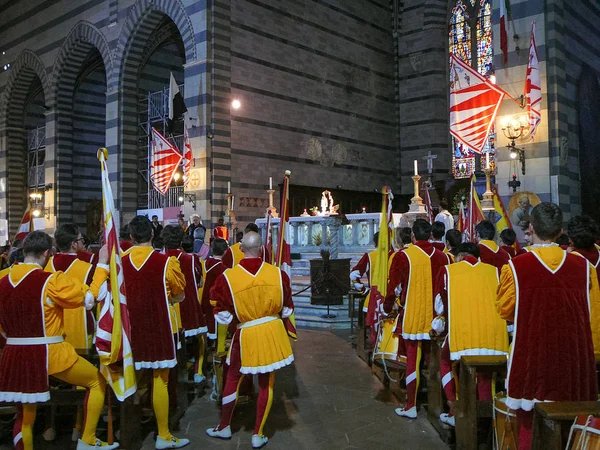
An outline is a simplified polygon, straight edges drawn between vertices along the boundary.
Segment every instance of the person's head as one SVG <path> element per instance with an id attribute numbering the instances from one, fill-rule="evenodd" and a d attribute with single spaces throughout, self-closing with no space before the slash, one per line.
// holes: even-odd
<path id="1" fill-rule="evenodd" d="M 225 219 L 221 218 L 219 220 L 218 218 L 217 225 L 218 226 L 224 226 L 224 220 Z"/>
<path id="2" fill-rule="evenodd" d="M 183 217 L 179 217 L 178 220 L 178 226 L 179 226 L 183 229 L 185 229 L 186 225 L 185 220 Z"/>
<path id="3" fill-rule="evenodd" d="M 530 200 L 528 195 L 526 194 L 522 194 L 518 199 L 518 204 L 520 209 L 527 212 L 530 206 Z"/>
<path id="4" fill-rule="evenodd" d="M 558 205 L 550 202 L 543 202 L 534 207 L 531 213 L 530 228 L 532 239 L 534 244 L 541 243 L 548 243 L 553 242 L 562 234 L 563 226 L 563 216 L 562 211 Z"/>
<path id="5" fill-rule="evenodd" d="M 200 225 L 201 223 L 201 219 L 199 215 L 197 214 L 193 214 L 191 217 L 192 223 L 196 226 Z"/>
<path id="6" fill-rule="evenodd" d="M 14 243 L 13 244 L 13 248 L 22 248 L 23 246 L 23 240 L 21 239 L 15 239 Z"/>
<path id="7" fill-rule="evenodd" d="M 431 226 L 431 235 L 432 239 L 436 241 L 440 241 L 443 239 L 445 232 L 445 224 L 441 222 L 435 221 Z"/>
<path id="8" fill-rule="evenodd" d="M 122 226 L 119 233 L 119 237 L 121 241 L 131 241 L 131 238 L 129 230 L 129 224 L 126 224 Z"/>
<path id="9" fill-rule="evenodd" d="M 570 245 L 570 241 L 569 236 L 565 233 L 563 233 L 557 237 L 555 241 L 555 243 L 559 245 L 560 246 L 568 246 Z"/>
<path id="10" fill-rule="evenodd" d="M 153 235 L 153 227 L 151 223 L 146 216 L 136 216 L 130 221 L 129 226 L 129 231 L 132 242 L 136 244 L 145 244 L 149 243 L 152 239 Z"/>
<path id="11" fill-rule="evenodd" d="M 164 248 L 164 242 L 161 233 L 161 235 L 154 239 L 152 243 L 153 248 L 158 251 L 162 251 Z"/>
<path id="12" fill-rule="evenodd" d="M 496 227 L 491 221 L 485 220 L 478 224 L 475 228 L 476 232 L 479 237 L 479 240 L 494 240 L 496 233 Z"/>
<path id="13" fill-rule="evenodd" d="M 481 257 L 480 256 L 480 249 L 478 245 L 474 243 L 470 242 L 460 243 L 456 251 L 456 262 L 462 261 L 465 257 L 470 256 L 477 258 Z"/>
<path id="14" fill-rule="evenodd" d="M 203 242 L 205 238 L 206 230 L 202 227 L 198 227 L 194 229 L 193 234 L 194 240 L 199 240 Z"/>
<path id="15" fill-rule="evenodd" d="M 398 237 L 400 246 L 406 246 L 411 243 L 412 239 L 412 229 L 409 227 L 401 227 L 398 231 Z"/>
<path id="16" fill-rule="evenodd" d="M 516 235 L 515 231 L 509 228 L 505 228 L 500 234 L 500 238 L 503 244 L 507 246 L 513 246 L 516 240 Z"/>
<path id="17" fill-rule="evenodd" d="M 440 210 L 447 210 L 449 205 L 446 199 L 442 198 L 441 200 L 440 198 L 439 204 Z"/>
<path id="18" fill-rule="evenodd" d="M 244 257 L 259 257 L 260 248 L 262 244 L 262 240 L 260 235 L 253 231 L 251 231 L 244 234 L 241 243 L 241 249 L 244 254 Z"/>
<path id="19" fill-rule="evenodd" d="M 527 246 L 532 244 L 532 237 L 530 227 L 530 221 L 526 221 L 522 224 L 521 228 L 523 232 L 524 236 L 524 240 Z"/>
<path id="20" fill-rule="evenodd" d="M 240 231 L 236 233 L 236 242 L 241 242 L 244 235 L 244 232 Z"/>
<path id="21" fill-rule="evenodd" d="M 412 232 L 416 241 L 425 241 L 429 240 L 431 233 L 431 224 L 423 219 L 417 219 L 414 223 L 412 228 Z"/>
<path id="22" fill-rule="evenodd" d="M 244 234 L 250 232 L 252 232 L 259 233 L 259 229 L 257 225 L 254 223 L 248 223 L 244 230 Z"/>
<path id="23" fill-rule="evenodd" d="M 36 263 L 43 267 L 45 267 L 51 255 L 52 239 L 47 233 L 40 231 L 33 231 L 26 236 L 23 242 L 23 253 L 26 262 Z"/>
<path id="24" fill-rule="evenodd" d="M 158 224 L 158 217 L 157 215 L 153 215 L 152 217 L 152 221 L 154 224 Z"/>
<path id="25" fill-rule="evenodd" d="M 450 252 L 455 255 L 459 247 L 462 242 L 462 234 L 459 230 L 451 229 L 446 232 L 445 238 L 446 236 L 446 245 Z"/>
<path id="26" fill-rule="evenodd" d="M 228 247 L 227 241 L 221 238 L 215 238 L 211 244 L 211 248 L 213 256 L 218 257 L 222 257 L 226 251 Z"/>
<path id="27" fill-rule="evenodd" d="M 55 240 L 59 251 L 64 253 L 68 252 L 75 253 L 84 249 L 84 238 L 81 233 L 78 226 L 72 223 L 68 223 L 59 226 L 55 233 Z"/>
<path id="28" fill-rule="evenodd" d="M 379 232 L 375 232 L 373 236 L 373 242 L 376 248 L 378 246 L 379 234 Z"/>
<path id="29" fill-rule="evenodd" d="M 600 236 L 600 230 L 595 220 L 588 216 L 576 216 L 570 219 L 567 226 L 567 232 L 572 244 L 575 249 L 591 249 Z"/>
<path id="30" fill-rule="evenodd" d="M 186 234 L 186 235 L 183 236 L 181 246 L 184 252 L 189 253 L 193 253 L 194 241 L 193 237 Z"/>
<path id="31" fill-rule="evenodd" d="M 177 249 L 181 247 L 182 240 L 184 233 L 183 229 L 178 226 L 168 225 L 165 226 L 160 235 L 164 245 L 164 248 L 168 250 Z"/>

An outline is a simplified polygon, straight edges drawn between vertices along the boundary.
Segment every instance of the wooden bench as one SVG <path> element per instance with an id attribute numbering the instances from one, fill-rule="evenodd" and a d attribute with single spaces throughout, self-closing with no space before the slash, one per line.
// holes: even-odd
<path id="1" fill-rule="evenodd" d="M 427 413 L 429 421 L 438 432 L 443 441 L 447 444 L 451 444 L 454 439 L 454 432 L 441 422 L 439 418 L 445 407 L 445 398 L 441 382 L 440 361 L 441 363 L 441 350 L 444 340 L 444 336 L 437 336 L 431 338 L 429 363 L 427 381 Z"/>
<path id="2" fill-rule="evenodd" d="M 462 356 L 460 362 L 458 397 L 455 408 L 456 436 L 456 448 L 459 450 L 477 450 L 478 446 L 477 431 L 478 419 L 485 418 L 492 418 L 493 414 L 493 401 L 478 401 L 477 397 L 476 378 L 477 372 L 496 373 L 500 373 L 505 374 L 507 369 L 507 359 L 503 356 Z"/>
<path id="3" fill-rule="evenodd" d="M 568 436 L 568 432 L 576 416 L 585 415 L 593 415 L 600 416 L 600 402 L 560 402 L 536 403 L 534 408 L 532 450 L 561 450 L 565 448 L 566 441 L 563 437 Z"/>
<path id="4" fill-rule="evenodd" d="M 357 312 L 358 316 L 356 330 L 356 346 L 355 350 L 358 357 L 370 365 L 370 359 L 371 349 L 369 341 L 369 337 L 370 329 L 365 324 L 366 315 L 363 308 L 366 297 L 364 296 L 359 299 Z M 350 293 L 349 303 L 354 301 L 354 294 Z"/>

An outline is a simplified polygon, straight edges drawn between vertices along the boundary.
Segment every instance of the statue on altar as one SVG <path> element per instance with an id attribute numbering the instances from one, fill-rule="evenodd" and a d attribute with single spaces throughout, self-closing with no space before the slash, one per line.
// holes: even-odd
<path id="1" fill-rule="evenodd" d="M 334 215 L 338 214 L 339 210 L 339 205 L 334 205 L 333 197 L 330 191 L 326 190 L 322 193 L 320 212 L 319 210 L 316 215 L 323 216 Z"/>

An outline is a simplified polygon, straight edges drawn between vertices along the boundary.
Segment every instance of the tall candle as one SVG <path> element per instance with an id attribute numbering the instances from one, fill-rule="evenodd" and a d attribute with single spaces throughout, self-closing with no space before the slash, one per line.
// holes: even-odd
<path id="1" fill-rule="evenodd" d="M 229 180 L 227 183 L 227 192 L 228 194 L 231 193 L 231 185 Z"/>
<path id="2" fill-rule="evenodd" d="M 489 171 L 490 167 L 490 153 L 488 152 L 486 152 L 486 167 Z"/>
<path id="3" fill-rule="evenodd" d="M 414 175 L 417 176 L 418 174 L 418 161 L 416 160 L 414 160 Z"/>
<path id="4" fill-rule="evenodd" d="M 272 177 L 269 177 L 269 189 L 271 190 L 273 189 L 272 184 Z"/>

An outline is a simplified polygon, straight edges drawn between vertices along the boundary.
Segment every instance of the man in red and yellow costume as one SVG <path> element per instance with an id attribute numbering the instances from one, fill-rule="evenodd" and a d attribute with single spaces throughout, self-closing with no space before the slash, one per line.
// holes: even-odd
<path id="1" fill-rule="evenodd" d="M 511 259 L 517 256 L 517 251 L 515 247 L 516 237 L 516 233 L 511 228 L 505 228 L 500 234 L 500 239 L 503 245 L 500 247 L 508 253 Z"/>
<path id="2" fill-rule="evenodd" d="M 501 319 L 495 307 L 496 293 L 499 281 L 498 273 L 496 268 L 479 260 L 480 252 L 479 247 L 473 243 L 461 243 L 456 250 L 457 254 L 455 264 L 447 265 L 440 273 L 436 283 L 434 308 L 437 316 L 432 322 L 432 329 L 439 335 L 447 331 L 446 338 L 442 347 L 440 371 L 443 386 L 450 409 L 449 413 L 442 413 L 439 420 L 454 427 L 454 403 L 456 399 L 456 383 L 453 377 L 452 364 L 464 355 L 508 355 L 508 335 L 505 321 Z M 477 379 L 478 400 L 492 400 L 491 376 L 487 373 L 479 373 Z"/>
<path id="3" fill-rule="evenodd" d="M 536 401 L 597 401 L 598 389 L 589 308 L 591 266 L 585 258 L 569 254 L 553 242 L 562 232 L 563 216 L 559 206 L 544 201 L 533 209 L 530 216 L 530 227 L 533 243 L 530 251 L 513 259 L 502 269 L 497 299 L 497 309 L 501 317 L 514 323 L 514 335 L 508 363 L 507 390 L 506 406 L 517 411 L 517 417 L 520 423 L 519 449 L 529 449 L 531 445 L 533 408 Z"/>
<path id="4" fill-rule="evenodd" d="M 253 448 L 262 448 L 269 440 L 262 434 L 273 399 L 274 371 L 291 364 L 294 359 L 288 335 L 281 319 L 291 316 L 293 309 L 290 281 L 288 276 L 278 268 L 263 262 L 259 255 L 262 243 L 259 233 L 249 232 L 244 235 L 242 246 L 245 255 L 240 264 L 226 271 L 217 280 L 211 291 L 211 296 L 216 302 L 215 315 L 219 323 L 228 324 L 235 320 L 238 324 L 233 338 L 228 357 L 229 366 L 222 401 L 221 421 L 217 427 L 206 430 L 208 436 L 224 439 L 231 439 L 231 421 L 237 398 L 241 377 L 258 374 L 259 392 L 257 402 L 257 413 L 252 443 Z"/>
<path id="5" fill-rule="evenodd" d="M 586 258 L 594 270 L 591 278 L 590 301 L 590 310 L 592 335 L 594 346 L 594 351 L 596 355 L 600 355 L 600 253 L 600 249 L 595 243 L 600 234 L 600 230 L 596 222 L 590 216 L 576 216 L 571 219 L 568 224 L 568 233 L 573 249 L 572 253 Z"/>
<path id="6" fill-rule="evenodd" d="M 207 337 L 211 340 L 217 339 L 216 330 L 216 324 L 213 312 L 214 305 L 211 304 L 211 290 L 219 276 L 227 269 L 221 260 L 228 247 L 227 242 L 222 239 L 215 239 L 211 245 L 212 256 L 202 262 L 204 284 L 201 289 L 201 305 L 207 321 L 208 333 Z"/>
<path id="7" fill-rule="evenodd" d="M 77 444 L 77 450 L 112 449 L 119 447 L 118 443 L 110 445 L 95 437 L 96 426 L 104 404 L 106 382 L 95 366 L 77 355 L 72 345 L 63 340 L 63 310 L 84 307 L 89 310 L 93 307 L 104 283 L 108 277 L 108 252 L 104 246 L 99 253 L 99 263 L 91 287 L 59 271 L 52 273 L 41 270 L 48 262 L 53 240 L 44 232 L 35 231 L 28 234 L 24 242 L 25 262 L 12 267 L 9 275 L 0 281 L 0 324 L 7 337 L 7 343 L 0 362 L 0 401 L 21 403 L 13 431 L 15 448 L 29 450 L 33 448 L 32 429 L 36 413 L 36 403 L 48 401 L 50 397 L 48 379 L 50 375 L 72 385 L 86 387 L 88 391 L 85 403 L 85 416 L 83 433 Z"/>
<path id="8" fill-rule="evenodd" d="M 127 290 L 127 300 L 131 325 L 131 345 L 136 370 L 153 369 L 153 406 L 158 428 L 158 434 L 155 447 L 159 449 L 181 448 L 189 444 L 189 440 L 176 438 L 170 432 L 168 424 L 169 408 L 168 382 L 170 369 L 177 365 L 176 346 L 173 334 L 176 329 L 171 322 L 170 303 L 177 303 L 183 301 L 186 281 L 176 257 L 169 257 L 154 250 L 152 246 L 153 226 L 146 216 L 136 216 L 129 224 L 129 230 L 134 246 L 124 253 L 122 259 L 125 283 Z"/>
<path id="9" fill-rule="evenodd" d="M 198 289 L 202 284 L 202 267 L 199 257 L 192 253 L 187 253 L 182 250 L 183 229 L 178 226 L 166 225 L 161 233 L 164 244 L 166 256 L 177 258 L 186 281 L 184 300 L 179 304 L 181 323 L 186 338 L 196 337 L 195 348 L 195 364 L 194 383 L 202 383 L 205 379 L 202 370 L 205 351 L 205 340 L 208 329 L 198 293 Z"/>
<path id="10" fill-rule="evenodd" d="M 495 266 L 499 273 L 504 265 L 508 264 L 511 256 L 494 241 L 496 234 L 496 227 L 491 221 L 486 220 L 479 223 L 475 228 L 478 238 L 478 243 L 481 254 L 480 258 L 483 263 L 489 264 Z"/>
<path id="11" fill-rule="evenodd" d="M 229 236 L 228 228 L 224 225 L 224 219 L 220 218 L 217 223 L 217 225 L 214 229 L 213 234 L 214 239 L 219 239 L 217 238 L 223 239 L 228 242 Z"/>
<path id="12" fill-rule="evenodd" d="M 422 219 L 417 219 L 413 226 L 414 245 L 397 253 L 392 262 L 389 273 L 388 287 L 384 305 L 384 311 L 390 314 L 398 296 L 404 309 L 402 324 L 402 336 L 405 344 L 407 360 L 406 375 L 407 399 L 404 408 L 397 408 L 395 412 L 401 417 L 416 418 L 417 414 L 416 399 L 420 378 L 419 368 L 421 359 L 422 345 L 422 340 L 430 340 L 431 322 L 433 318 L 433 284 L 441 268 L 449 263 L 449 257 L 442 252 L 434 248 L 428 240 L 431 234 L 431 224 Z"/>
<path id="13" fill-rule="evenodd" d="M 371 284 L 373 269 L 376 263 L 377 255 L 378 254 L 377 249 L 379 235 L 379 231 L 373 234 L 373 240 L 375 247 L 373 251 L 364 253 L 360 260 L 358 262 L 352 269 L 350 275 L 350 279 L 353 286 L 357 291 L 369 291 Z M 367 313 L 369 302 L 370 292 L 368 292 L 364 302 L 363 311 Z M 370 287 L 365 290 L 365 284 L 360 281 L 363 276 L 366 276 L 367 285 Z M 366 325 L 371 326 L 371 322 Z"/>
<path id="14" fill-rule="evenodd" d="M 444 223 L 440 222 L 433 222 L 432 227 L 431 237 L 430 241 L 433 247 L 443 252 L 444 252 L 445 248 L 444 236 L 446 231 Z"/>

